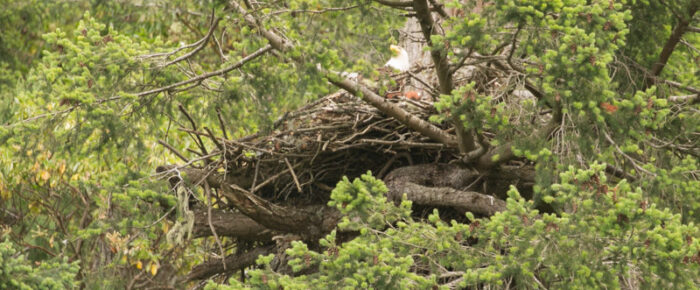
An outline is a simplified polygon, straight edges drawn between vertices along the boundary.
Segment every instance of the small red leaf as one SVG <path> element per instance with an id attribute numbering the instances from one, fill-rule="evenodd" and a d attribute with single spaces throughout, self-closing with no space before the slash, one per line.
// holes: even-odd
<path id="1" fill-rule="evenodd" d="M 603 109 L 609 113 L 611 114 L 616 112 L 618 109 L 618 107 L 607 102 L 602 102 L 600 105 L 602 109 Z"/>

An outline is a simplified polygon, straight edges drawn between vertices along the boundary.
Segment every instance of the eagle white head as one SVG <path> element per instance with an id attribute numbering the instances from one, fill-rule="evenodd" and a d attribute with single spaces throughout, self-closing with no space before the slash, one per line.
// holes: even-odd
<path id="1" fill-rule="evenodd" d="M 384 65 L 403 72 L 410 70 L 410 64 L 408 54 L 402 47 L 395 45 L 390 45 L 390 49 L 393 55 L 392 58 Z"/>

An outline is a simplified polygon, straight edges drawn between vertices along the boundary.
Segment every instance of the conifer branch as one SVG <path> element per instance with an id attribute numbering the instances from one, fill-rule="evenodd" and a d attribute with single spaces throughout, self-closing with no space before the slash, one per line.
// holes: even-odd
<path id="1" fill-rule="evenodd" d="M 682 36 L 687 30 L 689 26 L 690 22 L 697 10 L 697 6 L 696 8 L 693 4 L 690 9 L 688 18 L 678 17 L 678 24 L 674 28 L 669 38 L 663 48 L 660 54 L 658 60 L 654 64 L 651 69 L 651 76 L 656 77 L 660 75 L 662 71 L 674 50 L 677 45 L 680 41 Z M 647 78 L 647 88 L 654 84 L 653 78 Z"/>
<path id="2" fill-rule="evenodd" d="M 480 157 L 476 166 L 482 170 L 488 170 L 513 159 L 516 157 L 512 150 L 513 142 L 507 142 L 492 149 Z M 534 140 L 538 140 L 549 139 L 554 131 L 558 128 L 561 122 L 562 115 L 560 110 L 555 110 L 551 120 L 545 127 L 541 128 L 528 137 L 527 138 Z"/>
<path id="3" fill-rule="evenodd" d="M 245 57 L 236 63 L 232 65 L 222 69 L 207 73 L 201 74 L 192 78 L 162 87 L 142 92 L 136 94 L 137 97 L 141 97 L 162 92 L 171 90 L 178 87 L 207 79 L 216 76 L 222 75 L 227 73 L 233 70 L 241 67 L 245 64 L 253 60 L 267 52 L 272 49 L 272 46 L 268 45 L 259 49 L 255 52 Z"/>
<path id="4" fill-rule="evenodd" d="M 316 68 L 322 74 L 326 76 L 332 84 L 346 90 L 352 94 L 361 98 L 378 109 L 386 114 L 395 118 L 425 136 L 442 143 L 449 147 L 453 147 L 458 144 L 453 137 L 434 125 L 426 121 L 414 116 L 393 103 L 388 102 L 383 98 L 365 86 L 357 82 L 346 79 L 339 79 L 339 77 L 322 69 Z M 261 35 L 269 41 L 271 46 L 280 51 L 286 51 L 294 48 L 288 41 L 273 32 L 258 26 L 256 19 L 235 1 L 228 2 L 240 13 L 241 13 L 248 24 L 258 29 Z M 305 62 L 300 58 L 293 60 L 299 62 Z"/>
<path id="5" fill-rule="evenodd" d="M 413 6 L 424 37 L 431 49 L 430 52 L 432 60 L 435 66 L 435 70 L 438 78 L 440 88 L 439 89 L 441 94 L 448 95 L 452 93 L 453 85 L 452 74 L 446 52 L 439 48 L 433 43 L 431 38 L 434 32 L 435 24 L 433 19 L 431 10 L 426 0 L 413 0 Z M 452 120 L 456 132 L 460 153 L 465 154 L 474 150 L 476 147 L 473 130 L 467 130 L 457 115 Z"/>
<path id="6" fill-rule="evenodd" d="M 166 67 L 179 62 L 183 60 L 187 59 L 194 55 L 203 49 L 206 45 L 208 41 L 211 37 L 221 19 L 222 18 L 216 18 L 215 15 L 214 10 L 212 10 L 210 26 L 208 33 L 199 41 L 198 40 L 199 45 L 195 49 L 177 58 L 162 65 L 161 67 Z"/>

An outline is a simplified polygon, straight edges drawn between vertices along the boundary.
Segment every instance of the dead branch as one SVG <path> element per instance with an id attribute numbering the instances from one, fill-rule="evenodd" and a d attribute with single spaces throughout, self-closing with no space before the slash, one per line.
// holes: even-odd
<path id="1" fill-rule="evenodd" d="M 213 227 L 218 235 L 228 237 L 232 237 L 239 240 L 260 241 L 269 241 L 275 235 L 280 233 L 268 229 L 256 222 L 252 219 L 243 214 L 229 210 L 211 209 L 211 216 L 208 215 L 207 209 L 203 209 L 201 206 L 194 209 L 195 217 L 195 223 L 193 229 L 193 238 L 205 237 L 213 235 L 212 231 L 209 224 L 209 219 L 211 219 L 211 227 Z"/>
<path id="2" fill-rule="evenodd" d="M 157 142 L 169 150 L 178 157 L 182 160 L 187 163 L 189 162 L 189 160 L 177 150 L 169 144 L 163 140 L 161 139 L 160 138 Z"/>
<path id="3" fill-rule="evenodd" d="M 224 261 L 226 267 L 226 271 L 221 262 L 216 260 L 205 262 L 194 267 L 192 269 L 184 278 L 182 282 L 186 282 L 196 280 L 205 279 L 213 275 L 226 272 L 230 273 L 237 270 L 253 265 L 258 257 L 259 256 L 268 254 L 274 252 L 275 246 L 268 246 L 258 247 L 241 254 L 235 254 L 227 256 Z"/>
<path id="4" fill-rule="evenodd" d="M 468 169 L 461 169 L 454 165 L 440 164 L 423 164 L 414 166 L 402 167 L 391 172 L 385 179 L 389 192 L 389 198 L 395 201 L 400 201 L 403 196 L 417 204 L 432 206 L 447 206 L 463 211 L 468 211 L 488 216 L 505 209 L 505 202 L 493 196 L 473 191 L 461 190 L 457 188 L 468 188 L 468 185 L 478 178 L 478 173 Z"/>

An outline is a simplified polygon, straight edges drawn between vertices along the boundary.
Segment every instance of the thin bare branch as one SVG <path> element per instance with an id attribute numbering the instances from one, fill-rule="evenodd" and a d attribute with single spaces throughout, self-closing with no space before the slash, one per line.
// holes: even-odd
<path id="1" fill-rule="evenodd" d="M 284 158 L 285 163 L 287 166 L 297 188 L 298 192 L 303 192 L 301 186 L 292 166 L 289 161 L 288 158 Z"/>
<path id="2" fill-rule="evenodd" d="M 199 44 L 196 48 L 189 52 L 177 58 L 162 65 L 161 67 L 166 67 L 191 57 L 200 51 L 204 48 L 213 34 L 219 23 L 222 18 L 216 18 L 214 13 L 214 9 L 212 9 L 211 19 L 209 31 L 207 33 L 199 42 Z"/>
<path id="3" fill-rule="evenodd" d="M 222 75 L 227 73 L 233 70 L 241 67 L 248 62 L 253 60 L 267 52 L 272 49 L 272 46 L 268 45 L 264 47 L 259 49 L 255 52 L 245 57 L 236 63 L 232 65 L 222 69 L 215 71 L 198 75 L 198 76 L 179 82 L 162 87 L 142 92 L 136 94 L 137 97 L 141 97 L 162 92 L 171 90 L 178 87 L 207 79 L 216 76 Z"/>
<path id="4" fill-rule="evenodd" d="M 227 268 L 224 258 L 225 257 L 225 253 L 220 239 L 213 224 L 212 219 L 211 189 L 208 182 L 204 181 L 204 188 L 206 193 L 207 205 L 207 220 L 211 231 L 219 248 L 221 257 L 221 262 L 224 270 L 228 269 Z"/>
<path id="5" fill-rule="evenodd" d="M 195 122 L 188 112 L 186 110 L 182 104 L 178 104 L 178 108 L 186 117 L 189 121 L 194 131 L 198 130 Z M 208 153 L 204 144 L 203 141 L 199 135 L 195 134 L 194 136 L 196 137 L 195 141 L 200 149 L 202 154 L 200 155 L 208 155 Z"/>
<path id="6" fill-rule="evenodd" d="M 672 96 L 669 97 L 668 100 L 675 103 L 683 103 L 687 102 L 692 103 L 696 103 L 700 101 L 700 95 L 698 94 L 692 94 L 692 95 Z"/>
<path id="7" fill-rule="evenodd" d="M 168 149 L 174 154 L 182 160 L 187 163 L 191 162 L 183 155 L 177 150 L 162 139 L 159 139 L 157 142 Z"/>

